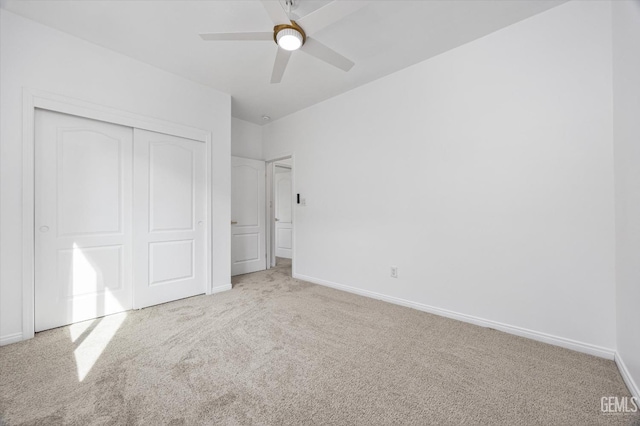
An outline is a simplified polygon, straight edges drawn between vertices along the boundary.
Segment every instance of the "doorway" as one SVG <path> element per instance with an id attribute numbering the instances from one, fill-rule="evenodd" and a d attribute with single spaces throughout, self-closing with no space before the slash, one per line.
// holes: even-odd
<path id="1" fill-rule="evenodd" d="M 267 163 L 267 172 L 268 180 L 267 185 L 269 233 L 268 243 L 269 259 L 269 267 L 276 267 L 281 268 L 289 273 L 292 267 L 293 258 L 294 234 L 293 230 L 294 222 L 293 165 L 292 157 L 285 157 Z"/>

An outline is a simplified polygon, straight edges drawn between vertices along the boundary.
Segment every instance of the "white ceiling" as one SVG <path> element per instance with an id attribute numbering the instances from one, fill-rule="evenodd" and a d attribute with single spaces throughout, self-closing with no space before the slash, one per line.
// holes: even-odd
<path id="1" fill-rule="evenodd" d="M 113 1 L 3 0 L 2 5 L 5 9 L 197 82 L 233 95 L 232 116 L 262 125 L 261 115 L 266 114 L 274 120 L 456 47 L 560 4 L 567 0 L 427 0 L 423 1 L 373 0 L 354 13 L 314 34 L 314 38 L 354 61 L 356 65 L 347 73 L 301 52 L 294 52 L 280 84 L 269 83 L 277 47 L 274 43 L 262 41 L 202 41 L 197 34 L 207 32 L 272 31 L 273 24 L 259 1 L 202 1 Z M 297 0 L 298 4 L 293 13 L 302 17 L 330 1 Z"/>

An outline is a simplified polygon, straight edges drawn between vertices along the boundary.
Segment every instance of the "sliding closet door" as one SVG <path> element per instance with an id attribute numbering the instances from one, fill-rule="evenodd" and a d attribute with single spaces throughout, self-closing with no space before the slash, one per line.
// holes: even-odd
<path id="1" fill-rule="evenodd" d="M 38 109 L 36 113 L 35 169 L 35 330 L 39 331 L 136 308 L 140 308 L 204 293 L 207 277 L 206 243 L 207 223 L 206 145 L 201 142 Z"/>
<path id="2" fill-rule="evenodd" d="M 133 129 L 103 122 L 37 109 L 35 132 L 35 329 L 39 331 L 131 309 L 132 291 L 132 189 L 132 139 Z"/>
<path id="3" fill-rule="evenodd" d="M 206 244 L 207 220 L 206 149 L 204 143 L 158 133 L 135 129 L 134 160 L 134 221 L 135 225 L 134 240 L 134 308 L 140 308 L 205 293 L 206 273 Z"/>

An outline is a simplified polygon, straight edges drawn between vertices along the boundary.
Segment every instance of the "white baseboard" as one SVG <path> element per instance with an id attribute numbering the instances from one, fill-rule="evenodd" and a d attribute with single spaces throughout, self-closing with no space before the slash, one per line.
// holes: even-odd
<path id="1" fill-rule="evenodd" d="M 293 274 L 294 278 L 364 296 L 411 308 L 441 316 L 484 327 L 491 328 L 515 335 L 550 344 L 607 359 L 614 360 L 615 354 L 615 350 L 581 342 L 548 334 L 477 317 L 395 297 L 332 282 L 300 274 Z"/>
<path id="2" fill-rule="evenodd" d="M 19 333 L 15 333 L 0 337 L 0 346 L 2 346 L 18 342 L 23 340 L 23 335 L 20 331 Z"/>
<path id="3" fill-rule="evenodd" d="M 631 375 L 619 353 L 615 353 L 615 361 L 617 365 L 622 377 L 630 392 L 636 398 L 640 399 L 640 389 L 636 383 Z"/>
<path id="4" fill-rule="evenodd" d="M 232 289 L 232 285 L 231 283 L 223 285 L 212 287 L 210 295 L 211 294 L 213 294 L 222 292 L 227 291 Z"/>

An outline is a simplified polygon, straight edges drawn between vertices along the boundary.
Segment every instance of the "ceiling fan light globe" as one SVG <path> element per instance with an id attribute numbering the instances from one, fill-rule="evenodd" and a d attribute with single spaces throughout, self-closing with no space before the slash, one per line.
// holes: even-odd
<path id="1" fill-rule="evenodd" d="M 278 46 L 285 50 L 292 51 L 299 49 L 302 45 L 303 41 L 303 37 L 300 32 L 292 28 L 283 29 L 277 33 L 276 38 Z"/>

